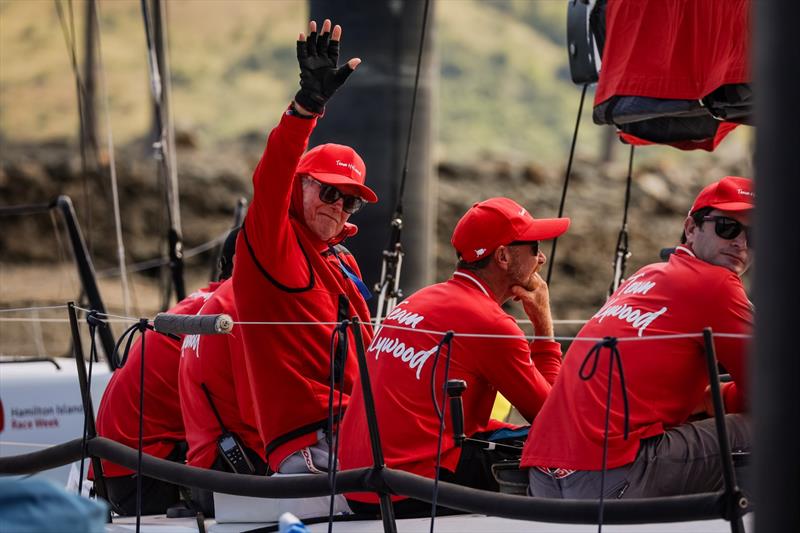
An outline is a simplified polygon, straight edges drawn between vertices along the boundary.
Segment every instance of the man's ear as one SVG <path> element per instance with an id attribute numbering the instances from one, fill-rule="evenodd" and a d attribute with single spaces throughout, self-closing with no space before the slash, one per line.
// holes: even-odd
<path id="1" fill-rule="evenodd" d="M 698 229 L 698 227 L 694 220 L 691 216 L 687 216 L 684 222 L 684 232 L 686 239 L 687 244 L 691 244 L 693 237 L 694 232 Z"/>
<path id="2" fill-rule="evenodd" d="M 493 258 L 496 264 L 503 270 L 507 270 L 509 265 L 510 257 L 509 250 L 507 246 L 501 245 L 493 252 Z"/>

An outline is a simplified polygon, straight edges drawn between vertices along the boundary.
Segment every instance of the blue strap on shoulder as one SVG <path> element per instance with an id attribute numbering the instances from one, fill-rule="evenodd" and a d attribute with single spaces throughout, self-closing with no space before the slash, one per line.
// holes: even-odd
<path id="1" fill-rule="evenodd" d="M 366 300 L 370 300 L 372 298 L 372 294 L 364 282 L 343 262 L 333 246 L 329 246 L 329 249 L 336 258 L 343 273 L 355 284 L 363 298 Z"/>

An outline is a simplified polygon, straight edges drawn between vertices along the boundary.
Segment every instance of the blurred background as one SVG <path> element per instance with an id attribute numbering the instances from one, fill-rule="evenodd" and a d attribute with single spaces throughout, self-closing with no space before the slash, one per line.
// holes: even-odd
<path id="1" fill-rule="evenodd" d="M 381 251 L 388 243 L 389 225 L 397 200 L 408 131 L 424 4 L 421 0 L 306 1 L 302 0 L 162 0 L 169 104 L 175 132 L 174 151 L 186 262 L 188 291 L 206 284 L 215 255 L 215 244 L 231 225 L 236 199 L 251 195 L 251 173 L 261 154 L 266 137 L 297 89 L 295 39 L 310 17 L 330 17 L 344 25 L 342 59 L 358 56 L 365 62 L 331 103 L 312 142 L 339 140 L 364 150 L 369 182 L 383 200 L 353 217 L 363 233 L 352 245 L 370 286 L 379 280 Z M 61 193 L 72 197 L 109 311 L 134 316 L 152 316 L 164 303 L 169 273 L 153 266 L 166 252 L 164 185 L 152 150 L 154 117 L 143 16 L 140 0 L 0 0 L 0 206 L 45 203 Z M 581 90 L 570 81 L 566 47 L 566 0 L 434 0 L 428 20 L 415 125 L 411 137 L 404 247 L 408 264 L 402 287 L 408 295 L 422 285 L 449 278 L 456 260 L 448 239 L 457 220 L 472 203 L 493 196 L 509 196 L 528 208 L 535 217 L 556 217 Z M 590 110 L 584 108 L 565 208 L 573 227 L 559 242 L 550 292 L 555 319 L 586 319 L 604 302 L 612 278 L 612 263 L 623 213 L 629 147 L 621 144 L 610 128 L 592 125 Z M 752 176 L 752 129 L 741 126 L 713 153 L 680 151 L 666 147 L 636 148 L 629 220 L 631 253 L 626 273 L 658 259 L 659 249 L 676 244 L 688 206 L 701 187 L 727 174 Z M 0 218 L 0 308 L 51 305 L 79 298 L 81 290 L 58 217 L 43 215 Z M 44 354 L 66 349 L 59 324 L 0 322 L 0 354 Z M 86 135 L 82 136 L 73 61 L 85 84 L 89 70 L 95 73 L 94 133 L 98 148 L 86 157 Z M 131 297 L 126 307 L 119 272 L 110 175 L 112 155 L 118 183 L 122 233 Z M 578 327 L 562 324 L 556 334 L 573 335 Z M 87 32 L 86 20 L 96 20 L 95 32 Z M 113 153 L 106 142 L 113 135 Z"/>

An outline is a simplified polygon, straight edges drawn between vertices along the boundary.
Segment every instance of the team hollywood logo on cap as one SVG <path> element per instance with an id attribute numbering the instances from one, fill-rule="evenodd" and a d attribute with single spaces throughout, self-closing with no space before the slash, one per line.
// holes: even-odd
<path id="1" fill-rule="evenodd" d="M 366 169 L 364 162 L 354 149 L 348 146 L 331 143 L 327 143 L 315 147 L 303 155 L 296 169 L 296 174 L 307 174 L 322 183 L 336 187 L 342 187 L 347 194 L 356 194 L 368 202 L 377 202 L 377 196 L 370 188 L 365 185 Z"/>
<path id="2" fill-rule="evenodd" d="M 547 219 L 534 219 L 527 210 L 509 198 L 492 198 L 473 205 L 458 222 L 450 241 L 463 261 L 473 262 L 485 257 L 500 246 L 516 241 L 537 241 L 551 239 L 565 233 L 571 221 L 567 218 Z"/>
<path id="3" fill-rule="evenodd" d="M 689 212 L 690 215 L 700 209 L 709 207 L 725 211 L 743 211 L 754 208 L 755 194 L 752 185 L 752 180 L 742 177 L 728 176 L 703 188 L 696 198 Z"/>

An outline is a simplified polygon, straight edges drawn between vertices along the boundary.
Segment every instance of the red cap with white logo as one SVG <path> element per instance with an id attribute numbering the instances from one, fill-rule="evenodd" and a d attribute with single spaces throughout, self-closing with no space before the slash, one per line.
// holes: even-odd
<path id="1" fill-rule="evenodd" d="M 706 207 L 710 207 L 724 211 L 742 211 L 754 209 L 755 193 L 752 186 L 752 180 L 742 177 L 728 176 L 705 187 L 698 195 L 689 211 L 690 215 L 700 209 Z"/>
<path id="2" fill-rule="evenodd" d="M 511 199 L 499 197 L 490 199 L 474 204 L 458 222 L 451 238 L 451 242 L 460 257 L 467 262 L 473 262 L 482 259 L 499 247 L 517 241 L 540 241 L 554 238 L 564 233 L 570 225 L 570 218 L 534 219 L 527 210 Z"/>
<path id="3" fill-rule="evenodd" d="M 350 147 L 337 144 L 329 143 L 320 145 L 310 150 L 303 155 L 296 170 L 296 174 L 308 174 L 321 183 L 337 186 L 344 186 L 349 189 L 355 190 L 357 195 L 369 202 L 377 202 L 377 195 L 365 185 L 366 169 L 364 162 L 360 156 Z"/>

